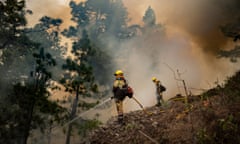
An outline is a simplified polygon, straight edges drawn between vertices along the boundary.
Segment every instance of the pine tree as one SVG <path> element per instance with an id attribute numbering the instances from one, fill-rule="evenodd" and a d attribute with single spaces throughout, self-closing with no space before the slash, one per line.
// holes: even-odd
<path id="1" fill-rule="evenodd" d="M 1 74 L 0 81 L 0 93 L 1 91 L 0 104 L 1 113 L 0 122 L 0 143 L 13 143 L 26 144 L 30 134 L 33 129 L 40 129 L 44 130 L 46 125 L 46 120 L 53 121 L 53 122 L 60 121 L 61 113 L 65 110 L 55 102 L 49 101 L 48 98 L 50 95 L 48 89 L 51 84 L 52 74 L 49 70 L 57 64 L 54 58 L 50 53 L 46 52 L 43 45 L 29 38 L 31 32 L 23 26 L 27 25 L 25 17 L 27 12 L 32 13 L 29 11 L 25 10 L 25 0 L 6 0 L 4 1 L 0 1 L 1 12 L 0 21 L 0 36 L 1 34 L 0 43 L 2 52 L 0 70 Z M 42 23 L 47 22 L 46 18 Z M 53 23 L 58 21 L 50 21 Z M 51 37 L 51 33 L 47 36 Z M 42 30 L 47 32 L 47 29 Z"/>
<path id="2" fill-rule="evenodd" d="M 239 24 L 240 26 L 240 16 L 239 18 L 235 20 L 231 23 L 225 24 L 225 25 L 221 27 L 221 30 L 224 35 L 225 36 L 230 38 L 235 42 L 237 43 L 240 39 Z M 236 46 L 232 49 L 228 50 L 220 50 L 219 53 L 219 58 L 226 57 L 224 58 L 229 58 L 231 62 L 236 63 L 240 56 L 240 46 L 238 45 L 234 45 Z"/>
<path id="3" fill-rule="evenodd" d="M 145 15 L 143 17 L 143 21 L 145 26 L 147 27 L 151 27 L 156 25 L 156 18 L 154 10 L 149 6 L 145 13 Z"/>
<path id="4" fill-rule="evenodd" d="M 91 65 L 89 63 L 89 56 L 93 55 L 93 50 L 86 30 L 83 30 L 81 39 L 80 40 L 73 43 L 72 50 L 71 52 L 73 56 L 73 59 L 68 58 L 66 61 L 66 64 L 63 65 L 63 69 L 67 71 L 66 72 L 61 82 L 65 87 L 67 92 L 74 93 L 75 93 L 75 97 L 73 101 L 71 112 L 69 118 L 70 121 L 74 119 L 76 117 L 77 111 L 77 107 L 79 106 L 80 98 L 81 97 L 88 97 L 93 95 L 93 92 L 97 92 L 97 86 L 94 82 L 94 78 Z M 72 129 L 72 123 L 70 123 L 68 127 L 66 142 L 66 144 L 70 144 L 70 136 Z"/>

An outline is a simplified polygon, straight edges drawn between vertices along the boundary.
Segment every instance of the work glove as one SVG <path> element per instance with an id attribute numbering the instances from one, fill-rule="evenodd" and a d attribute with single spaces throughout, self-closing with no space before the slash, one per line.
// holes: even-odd
<path id="1" fill-rule="evenodd" d="M 133 97 L 133 94 L 129 94 L 128 97 L 131 98 Z"/>

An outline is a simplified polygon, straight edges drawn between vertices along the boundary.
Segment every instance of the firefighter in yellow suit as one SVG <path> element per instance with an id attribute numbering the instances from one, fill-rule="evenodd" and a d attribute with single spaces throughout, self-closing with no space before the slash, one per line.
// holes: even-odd
<path id="1" fill-rule="evenodd" d="M 127 94 L 126 95 L 126 91 L 128 87 L 128 85 L 124 77 L 123 71 L 122 70 L 118 70 L 114 73 L 115 79 L 113 84 L 113 88 L 112 90 L 114 94 L 115 104 L 116 102 L 116 107 L 118 115 L 118 122 L 121 124 L 123 124 L 123 101 L 125 98 Z"/>
<path id="2" fill-rule="evenodd" d="M 166 92 L 166 89 L 156 77 L 152 77 L 152 80 L 156 87 L 156 96 L 157 102 L 156 106 L 161 106 L 164 101 L 163 98 L 163 94 L 162 94 L 165 90 Z"/>

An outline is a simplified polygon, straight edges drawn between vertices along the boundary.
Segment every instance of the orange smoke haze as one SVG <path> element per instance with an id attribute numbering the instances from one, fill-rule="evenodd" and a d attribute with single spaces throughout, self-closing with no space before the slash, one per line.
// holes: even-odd
<path id="1" fill-rule="evenodd" d="M 68 5 L 68 2 L 69 4 L 70 0 L 43 0 L 36 2 L 30 0 L 26 2 L 27 8 L 28 8 L 33 11 L 33 14 L 27 16 L 29 26 L 33 26 L 34 24 L 38 23 L 39 19 L 43 16 L 49 16 L 55 18 L 61 18 L 63 21 L 61 28 L 67 28 L 68 26 L 73 24 L 71 20 L 71 10 Z"/>
<path id="2" fill-rule="evenodd" d="M 147 87 L 151 89 L 155 89 L 150 81 L 151 76 L 158 76 L 168 88 L 168 90 L 165 95 L 166 99 L 173 96 L 178 92 L 176 82 L 173 77 L 173 73 L 163 63 L 169 64 L 174 70 L 178 69 L 183 72 L 182 77 L 187 83 L 188 86 L 194 88 L 209 88 L 214 86 L 214 82 L 222 83 L 225 78 L 233 73 L 237 70 L 237 65 L 231 63 L 227 60 L 223 59 L 216 59 L 217 50 L 229 48 L 229 42 L 227 38 L 223 36 L 219 28 L 222 25 L 230 21 L 234 12 L 239 11 L 236 6 L 237 0 L 231 0 L 227 2 L 221 0 L 220 1 L 214 0 L 204 0 L 198 1 L 186 0 L 176 1 L 154 0 L 123 0 L 124 3 L 129 13 L 131 19 L 130 24 L 138 23 L 142 24 L 142 18 L 146 10 L 150 6 L 155 11 L 157 23 L 163 24 L 166 28 L 167 38 L 164 43 L 158 44 L 163 38 L 150 37 L 147 39 L 155 39 L 157 40 L 142 44 L 150 52 L 149 45 L 154 45 L 155 49 L 160 49 L 158 61 L 159 62 L 157 71 L 146 72 L 145 67 L 148 63 L 142 63 L 138 65 L 137 62 L 145 57 L 148 52 L 144 51 L 136 56 L 131 57 L 137 66 L 133 66 L 131 78 L 138 91 L 142 101 L 146 101 L 146 95 L 153 95 L 152 91 L 147 92 L 143 90 L 141 91 L 139 88 L 143 89 Z M 139 73 L 147 75 L 148 79 L 143 80 L 140 75 L 136 75 L 136 70 L 133 69 L 137 69 L 137 73 Z M 148 105 L 153 102 L 152 98 L 149 103 L 145 103 Z M 141 79 L 141 83 L 135 79 Z M 232 8 L 232 12 L 228 10 Z M 181 93 L 185 94 L 182 90 Z M 194 94 L 197 91 L 193 91 Z"/>
<path id="3" fill-rule="evenodd" d="M 131 54 L 127 50 L 128 58 L 128 64 L 124 63 L 119 63 L 118 66 L 125 71 L 130 82 L 136 90 L 136 95 L 143 101 L 145 105 L 152 105 L 155 100 L 154 96 L 148 99 L 150 100 L 146 100 L 146 95 L 154 95 L 154 86 L 151 82 L 151 77 L 154 76 L 159 77 L 167 87 L 167 91 L 165 95 L 165 100 L 175 95 L 178 90 L 172 72 L 164 63 L 169 64 L 174 70 L 179 69 L 182 73 L 182 78 L 185 79 L 189 87 L 204 88 L 212 87 L 217 80 L 222 81 L 237 70 L 237 66 L 224 59 L 216 59 L 215 55 L 219 49 L 229 48 L 229 43 L 228 39 L 224 37 L 219 28 L 219 27 L 235 18 L 234 12 L 238 12 L 237 0 L 231 0 L 227 1 L 223 0 L 203 0 L 199 1 L 187 0 L 176 1 L 156 0 L 123 0 L 129 14 L 130 21 L 129 24 L 143 24 L 142 18 L 150 5 L 155 12 L 157 23 L 163 24 L 166 29 L 166 35 L 164 38 L 157 35 L 152 35 L 144 39 L 135 39 L 135 42 L 124 43 L 119 47 L 131 48 Z M 45 15 L 62 18 L 64 22 L 64 28 L 72 24 L 71 19 L 70 9 L 68 5 L 69 1 L 63 2 L 64 0 L 42 0 L 37 2 L 31 1 L 27 1 L 28 6 L 34 13 L 34 15 L 29 17 L 29 21 L 32 23 L 36 23 L 38 18 Z M 154 58 L 157 63 L 155 70 L 151 69 L 151 64 Z M 112 43 L 112 40 L 105 40 Z M 150 56 L 155 55 L 155 57 Z"/>
<path id="4" fill-rule="evenodd" d="M 231 21 L 232 15 L 236 15 L 233 10 L 228 9 L 238 9 L 235 5 L 237 3 L 236 0 L 231 0 L 227 2 L 220 0 L 221 1 L 213 0 L 204 0 L 198 1 L 186 0 L 176 1 L 154 0 L 130 0 L 132 1 L 127 0 L 123 0 L 127 8 L 133 23 L 141 23 L 142 17 L 146 9 L 150 6 L 153 8 L 156 13 L 158 23 L 162 23 L 169 27 L 179 31 L 187 33 L 192 40 L 199 45 L 205 52 L 212 53 L 216 53 L 220 48 L 224 48 L 225 44 L 227 43 L 226 39 L 220 31 L 219 27 L 227 22 Z"/>
<path id="5" fill-rule="evenodd" d="M 197 91 L 190 88 L 207 89 L 217 86 L 213 82 L 223 83 L 227 76 L 232 75 L 235 71 L 239 69 L 239 64 L 234 64 L 225 59 L 217 59 L 216 54 L 219 49 L 225 49 L 233 47 L 232 43 L 227 40 L 220 31 L 219 27 L 235 18 L 236 14 L 239 10 L 239 0 L 150 0 L 123 0 L 129 14 L 130 21 L 129 24 L 138 24 L 143 25 L 142 18 L 149 5 L 155 11 L 157 23 L 163 25 L 167 31 L 164 35 L 160 33 L 140 36 L 120 44 L 118 42 L 118 48 L 121 52 L 116 50 L 112 55 L 117 55 L 118 59 L 116 64 L 118 69 L 122 69 L 130 86 L 134 88 L 134 96 L 141 102 L 144 107 L 152 106 L 156 103 L 155 90 L 155 86 L 150 79 L 154 76 L 158 78 L 167 89 L 162 98 L 166 100 L 174 96 L 178 93 L 185 94 L 182 83 L 175 80 L 173 73 L 178 69 L 181 74 L 181 78 L 185 80 L 187 86 L 193 94 L 197 94 L 203 91 Z M 62 29 L 72 25 L 71 18 L 71 10 L 68 5 L 71 0 L 41 0 L 37 1 L 31 0 L 27 0 L 27 7 L 33 11 L 33 15 L 28 16 L 30 27 L 37 23 L 38 19 L 45 15 L 63 19 L 63 24 Z M 135 110 L 141 108 L 132 100 L 127 98 L 124 102 L 124 112 Z M 107 118 L 117 113 L 113 102 L 112 107 L 108 110 L 104 111 L 102 115 Z M 117 41 L 112 37 L 104 38 L 102 39 L 111 46 Z M 63 138 L 55 137 L 58 141 L 64 142 Z M 121 61 L 123 58 L 124 62 Z M 171 70 L 168 66 L 172 68 Z"/>

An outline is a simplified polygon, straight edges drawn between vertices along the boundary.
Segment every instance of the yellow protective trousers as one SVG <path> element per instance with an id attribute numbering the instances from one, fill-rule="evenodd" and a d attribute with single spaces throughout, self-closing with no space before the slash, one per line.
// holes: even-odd
<path id="1" fill-rule="evenodd" d="M 123 101 L 121 100 L 115 99 L 116 107 L 118 115 L 118 116 L 121 120 L 123 117 Z"/>

